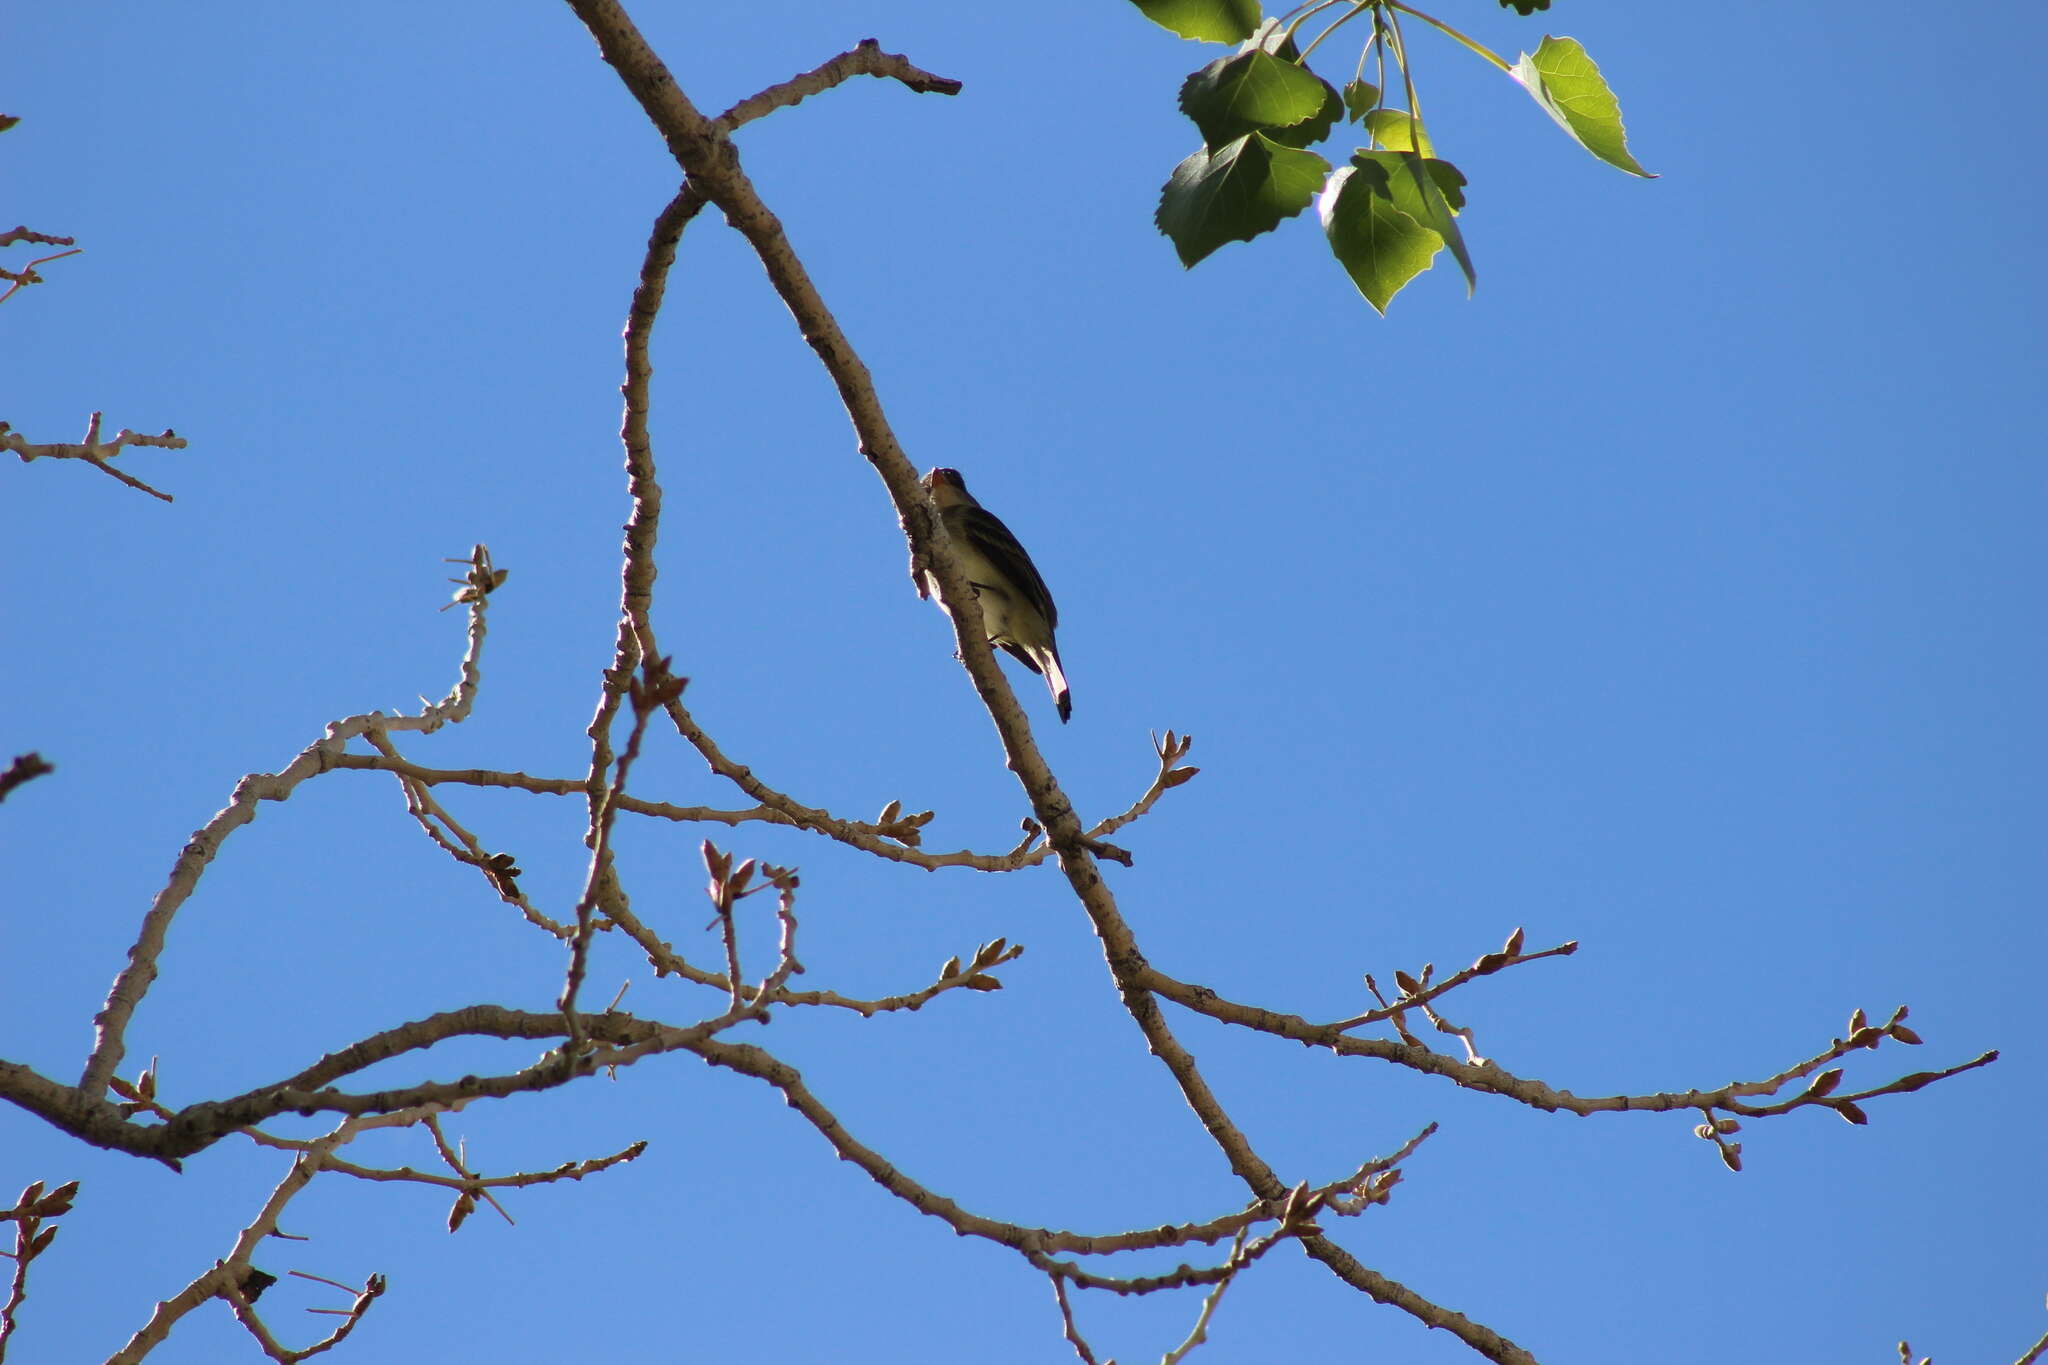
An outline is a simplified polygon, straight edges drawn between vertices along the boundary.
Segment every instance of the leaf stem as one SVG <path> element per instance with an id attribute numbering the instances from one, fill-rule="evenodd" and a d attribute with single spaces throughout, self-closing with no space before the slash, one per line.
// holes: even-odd
<path id="1" fill-rule="evenodd" d="M 1305 66 L 1307 57 L 1325 37 L 1357 12 L 1357 0 L 1323 0 L 1309 6 L 1289 24 L 1284 39 L 1289 42 L 1293 41 L 1295 33 L 1304 22 L 1316 14 L 1340 4 L 1354 3 L 1353 14 L 1344 16 L 1325 29 L 1296 60 L 1297 64 Z"/>
<path id="2" fill-rule="evenodd" d="M 1361 49 L 1354 73 L 1354 81 L 1362 81 L 1364 67 L 1368 58 L 1373 52 L 1380 36 L 1376 27 L 1374 32 Z"/>
<path id="3" fill-rule="evenodd" d="M 1411 122 L 1410 147 L 1419 145 L 1419 136 L 1416 129 L 1423 121 L 1415 86 L 1412 77 L 1409 58 L 1395 9 L 1406 6 L 1395 6 L 1392 0 L 1388 0 L 1388 34 L 1403 81 L 1407 102 L 1407 111 Z"/>
<path id="4" fill-rule="evenodd" d="M 1502 57 L 1463 33 L 1430 15 L 1397 0 L 1383 0 L 1389 8 L 1411 15 L 1434 27 L 1504 72 L 1512 72 L 1512 67 Z"/>
<path id="5" fill-rule="evenodd" d="M 1387 84 L 1385 70 L 1387 55 L 1387 44 L 1385 40 L 1385 14 L 1376 6 L 1373 17 L 1374 30 L 1372 46 L 1376 47 L 1376 71 L 1378 95 L 1377 107 L 1385 108 Z M 1377 148 L 1379 140 L 1368 125 L 1368 138 L 1371 145 Z"/>

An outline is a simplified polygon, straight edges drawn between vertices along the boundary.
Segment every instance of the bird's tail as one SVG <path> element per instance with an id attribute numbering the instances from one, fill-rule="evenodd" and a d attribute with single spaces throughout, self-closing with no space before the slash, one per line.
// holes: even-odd
<path id="1" fill-rule="evenodd" d="M 1070 691 L 1056 647 L 1051 647 L 1038 652 L 1038 661 L 1061 720 L 1064 724 L 1070 719 L 1071 709 Z"/>

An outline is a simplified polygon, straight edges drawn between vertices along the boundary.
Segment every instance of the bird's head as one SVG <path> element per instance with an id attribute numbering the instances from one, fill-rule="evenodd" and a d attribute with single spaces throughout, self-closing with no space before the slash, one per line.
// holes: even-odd
<path id="1" fill-rule="evenodd" d="M 964 480 L 957 470 L 940 467 L 933 469 L 923 477 L 923 485 L 929 492 L 935 506 L 943 512 L 964 506 L 968 507 L 977 506 L 976 500 L 967 491 Z"/>

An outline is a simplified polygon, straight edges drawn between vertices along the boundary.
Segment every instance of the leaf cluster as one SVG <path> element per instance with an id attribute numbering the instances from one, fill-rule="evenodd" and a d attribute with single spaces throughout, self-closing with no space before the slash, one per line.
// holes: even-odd
<path id="1" fill-rule="evenodd" d="M 1619 106 L 1598 68 L 1575 38 L 1548 36 L 1512 64 L 1471 38 L 1400 0 L 1323 0 L 1276 18 L 1263 17 L 1257 0 L 1132 0 L 1148 18 L 1187 39 L 1237 43 L 1237 49 L 1192 73 L 1180 87 L 1179 106 L 1201 133 L 1202 146 L 1176 167 L 1162 190 L 1154 221 L 1190 268 L 1228 242 L 1251 240 L 1316 203 L 1328 247 L 1360 292 L 1382 314 L 1394 296 L 1448 246 L 1471 290 L 1477 274 L 1456 219 L 1465 207 L 1466 176 L 1454 165 L 1437 157 L 1425 124 L 1401 26 L 1404 15 L 1440 31 L 1520 84 L 1557 125 L 1595 156 L 1633 175 L 1651 177 L 1628 151 Z M 1308 66 L 1308 55 L 1354 18 L 1368 24 L 1353 78 L 1340 91 Z M 1346 124 L 1358 128 L 1366 140 L 1341 167 L 1310 149 Z M 1340 10 L 1303 49 L 1295 41 L 1306 21 Z M 1386 103 L 1390 61 L 1405 99 L 1405 108 Z M 1499 0 L 1524 15 L 1548 8 L 1549 0 Z M 1367 62 L 1377 58 L 1377 83 L 1363 79 Z"/>

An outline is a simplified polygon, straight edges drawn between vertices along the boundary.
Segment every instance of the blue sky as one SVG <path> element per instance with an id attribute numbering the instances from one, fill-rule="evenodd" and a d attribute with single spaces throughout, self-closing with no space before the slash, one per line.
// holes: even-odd
<path id="1" fill-rule="evenodd" d="M 1362 973 L 1463 965 L 1517 927 L 1582 950 L 1469 987 L 1447 1009 L 1505 1067 L 1584 1094 L 1680 1089 L 1766 1075 L 1827 1044 L 1853 1010 L 1909 1005 L 1925 1044 L 1852 1062 L 1851 1084 L 2003 1051 L 1995 1067 L 1870 1106 L 1868 1128 L 1812 1111 L 1749 1126 L 1738 1176 L 1675 1114 L 1564 1118 L 1170 1015 L 1258 1147 L 1290 1179 L 1327 1180 L 1440 1121 L 1390 1206 L 1339 1228 L 1361 1260 L 1558 1362 L 1723 1361 L 1735 1336 L 1759 1359 L 1887 1361 L 1901 1336 L 1942 1362 L 2011 1358 L 2042 1333 L 2043 843 L 2040 177 L 2028 143 L 2044 20 L 2022 7 L 1647 6 L 1568 0 L 1529 20 L 1472 0 L 1439 11 L 1511 55 L 1552 31 L 1584 41 L 1620 96 L 1645 183 L 1584 156 L 1516 88 L 1447 44 L 1410 33 L 1437 150 L 1466 171 L 1478 296 L 1440 269 L 1375 318 L 1323 249 L 1311 215 L 1184 272 L 1150 220 L 1160 182 L 1196 142 L 1173 94 L 1217 50 L 1177 41 L 1120 0 L 1020 10 L 789 2 L 636 10 L 697 104 L 714 110 L 868 37 L 966 85 L 952 100 L 861 81 L 746 129 L 741 154 L 867 362 L 913 459 L 954 466 L 1027 543 L 1059 601 L 1075 718 L 1061 728 L 1034 678 L 1011 671 L 1049 758 L 1086 819 L 1121 810 L 1151 777 L 1148 729 L 1190 731 L 1201 776 L 1120 837 L 1138 861 L 1106 873 L 1155 966 L 1235 998 L 1324 1019 L 1363 1009 Z M 192 444 L 124 457 L 169 507 L 66 461 L 9 466 L 0 487 L 3 746 L 59 765 L 0 810 L 0 1057 L 75 1077 L 96 1009 L 175 853 L 247 772 L 278 769 L 337 717 L 445 692 L 462 646 L 440 559 L 484 540 L 512 577 L 494 602 L 477 714 L 404 750 L 421 763 L 578 775 L 617 603 L 619 330 L 647 229 L 678 175 L 565 5 L 365 6 L 84 5 L 24 13 L 12 28 L 0 216 L 86 245 L 0 309 L 0 416 L 35 440 L 76 440 L 90 411 Z M 679 1058 L 449 1120 L 483 1168 L 547 1167 L 650 1140 L 639 1162 L 446 1230 L 438 1194 L 327 1179 L 294 1205 L 269 1266 L 393 1284 L 345 1350 L 357 1359 L 990 1361 L 1070 1360 L 1042 1277 L 886 1198 L 757 1084 Z M 934 611 L 911 592 L 896 520 L 813 359 L 738 238 L 708 213 L 689 229 L 656 345 L 655 431 L 668 492 L 657 618 L 698 717 L 736 757 L 809 804 L 867 819 L 891 799 L 937 811 L 928 847 L 1008 848 L 1025 808 Z M 902 1019 L 783 1018 L 763 1034 L 860 1135 L 926 1184 L 994 1216 L 1097 1232 L 1216 1216 L 1245 1198 L 1116 1004 L 1088 926 L 1051 868 L 999 877 L 883 868 L 816 838 L 749 827 L 720 844 L 802 868 L 806 985 L 884 995 L 998 934 L 1029 946 L 997 995 L 954 994 Z M 373 1030 L 478 1000 L 543 1009 L 561 985 L 558 955 L 416 832 L 388 779 L 331 773 L 238 833 L 182 917 L 130 1045 L 177 1103 L 257 1086 Z M 284 1166 L 232 1141 L 171 1172 L 76 1145 L 16 1110 L 0 1117 L 0 1182 L 82 1180 L 80 1205 L 32 1276 L 20 1360 L 100 1360 L 228 1245 Z M 1282 1250 L 1232 1288 L 1196 1361 L 1477 1358 Z M 443 790 L 547 907 L 571 905 L 585 865 L 572 802 Z M 631 828 L 620 850 L 638 905 L 705 956 L 696 829 Z M 1153 1360 L 1187 1331 L 1192 1299 L 1081 1302 L 1098 1354 Z M 639 1013 L 686 1020 L 707 1008 L 607 943 L 592 974 Z M 684 803 L 741 804 L 668 740 L 639 769 L 640 793 Z M 255 1358 L 223 1309 L 189 1317 L 156 1361 Z M 384 1083 L 523 1063 L 533 1049 L 476 1046 Z M 272 1320 L 293 1333 L 332 1297 L 287 1281 Z M 428 1164 L 417 1135 L 357 1146 L 358 1160 Z"/>

